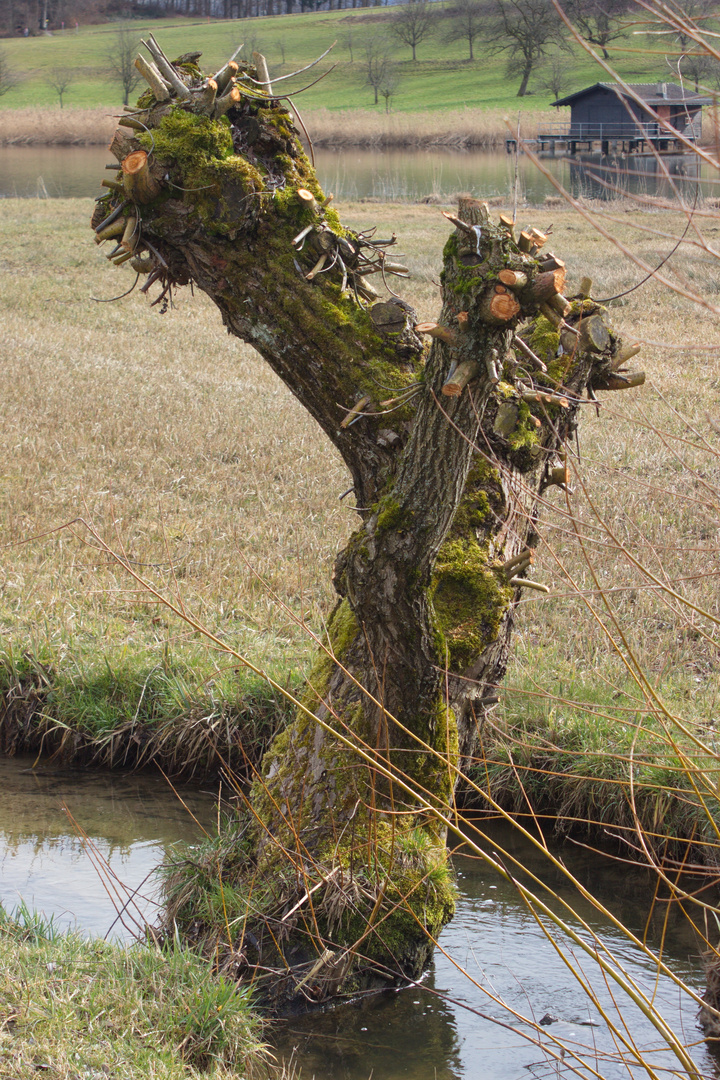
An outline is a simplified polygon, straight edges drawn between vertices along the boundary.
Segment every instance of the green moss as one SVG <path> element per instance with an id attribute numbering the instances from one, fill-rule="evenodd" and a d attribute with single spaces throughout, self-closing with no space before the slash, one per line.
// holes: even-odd
<path id="1" fill-rule="evenodd" d="M 378 532 L 392 530 L 399 531 L 409 528 L 412 524 L 412 515 L 401 507 L 392 495 L 385 495 L 378 504 L 378 513 L 377 528 Z"/>
<path id="2" fill-rule="evenodd" d="M 473 538 L 458 538 L 447 541 L 441 548 L 433 575 L 431 594 L 437 620 L 448 651 L 451 671 L 462 671 L 498 634 L 502 620 L 511 599 L 512 591 L 505 582 L 501 581 L 496 571 L 490 568 L 486 550 Z"/>
<path id="3" fill-rule="evenodd" d="M 141 134 L 138 141 L 149 150 L 154 149 L 155 157 L 168 164 L 173 161 L 180 167 L 184 175 L 205 168 L 210 161 L 224 160 L 234 154 L 229 122 L 226 117 L 216 120 L 190 113 L 174 107 L 153 130 L 152 134 Z"/>
<path id="4" fill-rule="evenodd" d="M 312 711 L 325 696 L 328 683 L 337 666 L 336 661 L 341 662 L 348 649 L 357 636 L 359 629 L 356 617 L 347 600 L 343 599 L 336 607 L 328 623 L 327 646 L 335 659 L 323 650 L 319 653 L 308 678 L 308 688 L 302 698 L 302 704 Z M 276 743 L 274 742 L 271 749 L 276 751 Z"/>
<path id="5" fill-rule="evenodd" d="M 538 443 L 540 430 L 535 423 L 528 403 L 521 400 L 517 402 L 518 412 L 518 421 L 514 430 L 507 439 L 512 450 L 516 451 L 530 448 Z"/>
<path id="6" fill-rule="evenodd" d="M 452 233 L 447 240 L 443 250 L 443 255 L 444 259 L 454 258 L 458 252 L 458 239 L 456 233 Z"/>
<path id="7" fill-rule="evenodd" d="M 546 362 L 552 362 L 556 357 L 560 342 L 560 338 L 556 328 L 548 319 L 540 315 L 535 319 L 528 343 L 539 358 Z"/>

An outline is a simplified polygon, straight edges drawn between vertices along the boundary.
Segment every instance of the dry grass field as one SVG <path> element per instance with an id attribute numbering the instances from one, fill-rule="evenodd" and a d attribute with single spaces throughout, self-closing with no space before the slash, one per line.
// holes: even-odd
<path id="1" fill-rule="evenodd" d="M 222 697 L 235 678 L 235 666 L 160 606 L 98 548 L 86 525 L 129 558 L 138 571 L 219 635 L 274 673 L 301 672 L 313 648 L 297 619 L 319 631 L 331 600 L 330 571 L 335 554 L 354 525 L 350 499 L 339 501 L 349 482 L 343 464 L 310 419 L 252 350 L 225 334 L 215 310 L 204 297 L 183 289 L 164 316 L 137 292 L 114 303 L 96 303 L 126 291 L 134 275 L 110 268 L 87 229 L 91 201 L 4 201 L 0 269 L 0 462 L 0 620 L 7 663 L 32 653 L 73 685 L 64 716 L 103 731 L 128 714 L 108 673 L 130 672 L 133 711 L 152 672 L 178 665 L 169 708 L 182 713 L 184 696 Z M 557 488 L 547 492 L 535 577 L 551 586 L 550 597 L 524 594 L 510 673 L 496 715 L 539 719 L 554 732 L 578 722 L 601 754 L 602 727 L 570 702 L 586 702 L 622 718 L 644 715 L 647 694 L 639 689 L 622 657 L 634 656 L 672 709 L 705 732 L 718 713 L 717 648 L 712 618 L 717 618 L 720 535 L 717 405 L 720 394 L 720 330 L 716 316 L 652 281 L 610 307 L 612 320 L 628 339 L 646 341 L 639 359 L 649 379 L 639 391 L 604 395 L 601 409 L 586 409 L 570 504 Z M 414 275 L 405 293 L 425 320 L 437 314 L 440 253 L 449 228 L 436 206 L 360 204 L 339 207 L 346 224 L 395 229 Z M 552 229 L 552 248 L 568 264 L 569 292 L 589 273 L 596 298 L 613 296 L 644 276 L 575 212 L 553 204 L 522 214 L 523 223 Z M 683 226 L 680 215 L 649 204 L 644 210 L 618 204 L 605 226 L 651 264 L 661 261 Z M 686 287 L 717 299 L 716 270 L 707 254 L 689 247 L 664 269 Z M 710 242 L 720 231 L 709 209 L 701 224 Z M 660 591 L 656 581 L 667 582 L 680 599 Z M 606 589 L 612 617 L 597 592 Z M 601 623 L 620 645 L 615 651 Z M 717 347 L 698 354 L 690 346 Z"/>

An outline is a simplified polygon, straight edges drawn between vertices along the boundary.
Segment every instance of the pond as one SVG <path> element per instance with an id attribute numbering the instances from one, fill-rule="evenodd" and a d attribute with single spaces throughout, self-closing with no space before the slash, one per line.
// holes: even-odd
<path id="1" fill-rule="evenodd" d="M 641 1074 L 639 1069 L 622 1067 L 608 1022 L 591 1003 L 553 944 L 554 932 L 539 925 L 513 888 L 480 861 L 460 852 L 454 856 L 459 889 L 457 918 L 443 931 L 432 967 L 420 984 L 398 991 L 390 991 L 315 1014 L 276 1023 L 269 1033 L 278 1057 L 294 1059 L 304 1080 L 475 1080 L 518 1080 L 523 1077 L 591 1076 L 591 1068 L 605 1080 Z M 140 889 L 142 911 L 153 918 L 153 869 L 181 841 L 194 841 L 216 821 L 215 796 L 212 791 L 182 790 L 182 799 L 198 820 L 196 824 L 163 778 L 153 775 L 127 776 L 59 768 L 48 762 L 0 758 L 0 899 L 10 910 L 21 901 L 89 934 L 128 937 L 132 926 L 115 922 L 116 913 L 92 864 L 92 850 L 129 890 Z M 579 846 L 565 844 L 561 856 L 574 874 L 637 933 L 656 948 L 664 932 L 663 958 L 675 973 L 697 989 L 704 983 L 695 938 L 677 909 L 658 908 L 648 921 L 653 883 L 648 873 Z M 485 824 L 488 851 L 504 849 L 574 905 L 579 916 L 598 933 L 642 989 L 653 995 L 669 1025 L 689 1042 L 698 1040 L 692 1004 L 587 901 L 580 900 L 560 873 L 510 826 L 492 821 Z M 617 1021 L 612 988 L 578 949 L 570 960 L 591 982 L 609 1019 Z M 638 1010 L 624 1005 L 622 1014 L 635 1043 L 646 1053 L 660 1043 L 654 1030 Z M 547 1049 L 551 1037 L 560 1037 L 584 1060 L 554 1061 Z M 713 1060 L 700 1042 L 693 1055 L 704 1074 L 716 1077 Z M 678 1064 L 662 1049 L 652 1055 L 657 1074 Z M 539 1029 L 548 1036 L 539 1047 L 529 1021 L 554 1020 Z"/>
<path id="2" fill-rule="evenodd" d="M 389 201 L 417 200 L 433 196 L 449 199 L 461 191 L 488 198 L 494 196 L 512 197 L 515 181 L 515 158 L 506 153 L 348 150 L 336 153 L 326 150 L 316 150 L 317 171 L 323 188 L 343 200 L 374 198 Z M 101 147 L 3 147 L 0 156 L 0 197 L 84 197 L 97 195 L 110 155 Z M 619 186 L 640 194 L 669 195 L 668 183 L 660 176 L 657 162 L 652 158 L 594 155 L 581 161 L 558 158 L 545 158 L 544 167 L 574 193 L 600 197 L 612 195 Z M 518 165 L 520 199 L 538 205 L 548 196 L 557 194 L 549 179 L 542 175 L 528 159 L 521 155 Z M 674 181 L 688 198 L 694 198 L 696 162 L 690 157 L 677 155 L 664 159 Z M 703 194 L 713 194 L 715 187 L 703 166 Z M 593 178 L 602 174 L 608 187 L 604 187 Z"/>

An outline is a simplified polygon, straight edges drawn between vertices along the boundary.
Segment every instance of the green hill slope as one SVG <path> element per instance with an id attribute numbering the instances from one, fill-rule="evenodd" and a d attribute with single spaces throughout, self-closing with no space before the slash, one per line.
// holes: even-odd
<path id="1" fill-rule="evenodd" d="M 516 98 L 518 79 L 507 79 L 504 58 L 488 55 L 476 41 L 477 58 L 472 62 L 464 58 L 467 50 L 462 42 L 445 44 L 440 29 L 418 47 L 418 61 L 412 63 L 410 49 L 393 42 L 390 27 L 393 11 L 386 8 L 290 15 L 248 20 L 201 22 L 180 19 L 136 21 L 125 24 L 138 39 L 153 31 L 170 57 L 192 50 L 202 50 L 205 70 L 220 66 L 239 45 L 266 53 L 274 75 L 286 74 L 310 62 L 337 40 L 332 56 L 288 85 L 304 86 L 334 62 L 338 65 L 328 76 L 301 96 L 301 108 L 373 108 L 373 91 L 366 85 L 362 59 L 362 40 L 373 34 L 380 34 L 393 49 L 398 65 L 399 84 L 392 102 L 393 111 L 442 110 L 481 107 L 511 111 L 546 108 L 554 96 L 542 87 L 543 78 L 540 72 L 531 81 L 531 94 L 524 98 Z M 120 88 L 107 76 L 107 55 L 113 48 L 119 24 L 108 24 L 32 38 L 3 39 L 0 47 L 20 81 L 16 89 L 0 98 L 0 109 L 57 106 L 57 97 L 46 79 L 54 69 L 70 69 L 74 75 L 65 99 L 65 107 L 117 106 L 121 100 Z M 663 55 L 641 56 L 617 51 L 614 57 L 619 73 L 637 82 L 668 76 Z M 568 60 L 569 90 L 601 80 L 603 73 L 579 48 Z"/>

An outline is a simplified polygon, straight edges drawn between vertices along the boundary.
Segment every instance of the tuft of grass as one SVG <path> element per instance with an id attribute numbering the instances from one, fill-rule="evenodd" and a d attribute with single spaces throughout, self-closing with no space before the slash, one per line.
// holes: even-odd
<path id="1" fill-rule="evenodd" d="M 126 1080 L 143 1080 L 148 1076 L 170 1080 L 203 1076 L 213 1080 L 269 1073 L 259 1020 L 251 1010 L 248 991 L 212 974 L 210 966 L 174 940 L 162 948 L 152 944 L 125 948 L 97 940 L 88 941 L 76 934 L 57 934 L 52 926 L 24 910 L 11 916 L 0 910 L 0 994 L 2 1017 L 0 1028 L 0 1074 L 8 1080 L 20 1080 L 40 1070 L 61 1080 L 79 1076 L 121 1076 Z"/>

